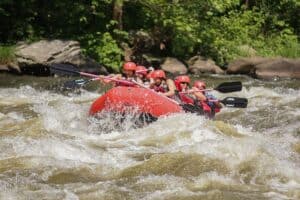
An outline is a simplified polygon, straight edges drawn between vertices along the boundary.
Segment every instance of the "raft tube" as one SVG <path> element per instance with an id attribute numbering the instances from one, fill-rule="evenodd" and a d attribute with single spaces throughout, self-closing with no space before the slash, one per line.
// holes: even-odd
<path id="1" fill-rule="evenodd" d="M 135 87 L 128 87 L 118 86 L 120 87 L 115 87 L 106 92 L 106 93 L 94 101 L 90 108 L 89 113 L 92 117 L 93 116 L 103 111 L 116 112 L 121 113 L 125 113 L 132 110 L 141 114 L 145 114 L 150 115 L 155 118 L 168 115 L 175 113 L 183 112 L 182 107 L 172 100 L 160 95 L 152 90 L 143 88 Z"/>

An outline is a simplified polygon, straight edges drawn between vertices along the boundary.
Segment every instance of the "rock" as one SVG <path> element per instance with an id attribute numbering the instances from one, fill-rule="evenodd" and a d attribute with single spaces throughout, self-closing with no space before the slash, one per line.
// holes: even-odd
<path id="1" fill-rule="evenodd" d="M 8 65 L 1 64 L 0 67 L 0 71 L 9 71 L 9 69 Z"/>
<path id="2" fill-rule="evenodd" d="M 249 58 L 243 58 L 235 60 L 228 65 L 227 72 L 229 74 L 254 74 L 255 72 L 255 66 L 262 63 L 267 62 L 268 62 L 269 58 L 256 57 L 253 57 Z"/>
<path id="3" fill-rule="evenodd" d="M 151 54 L 143 54 L 142 57 L 143 62 L 142 64 L 146 66 L 153 66 L 155 68 L 159 68 L 160 64 L 162 63 L 164 59 L 161 57 L 157 57 Z"/>
<path id="4" fill-rule="evenodd" d="M 188 68 L 191 73 L 196 74 L 207 73 L 220 74 L 224 74 L 224 72 L 220 67 L 216 65 L 214 61 L 210 59 L 207 60 L 200 56 L 195 56 L 191 58 L 187 62 L 189 66 Z"/>
<path id="5" fill-rule="evenodd" d="M 50 75 L 48 65 L 52 63 L 67 63 L 79 67 L 80 70 L 88 72 L 97 73 L 107 73 L 106 69 L 92 59 L 84 56 L 77 41 L 50 40 L 43 40 L 30 44 L 23 44 L 19 45 L 16 49 L 16 57 L 17 63 L 23 73 L 29 74 L 42 75 Z"/>
<path id="6" fill-rule="evenodd" d="M 255 75 L 258 78 L 268 79 L 276 77 L 285 78 L 295 78 L 300 79 L 300 59 L 292 59 L 278 58 L 278 59 L 260 64 L 256 66 Z"/>
<path id="7" fill-rule="evenodd" d="M 274 77 L 291 78 L 300 78 L 300 59 L 275 58 L 274 58 L 273 58 L 251 57 L 253 58 L 244 58 L 236 60 L 229 64 L 229 66 L 227 70 L 227 73 L 232 74 L 247 74 L 253 76 L 253 77 L 269 79 Z"/>
<path id="8" fill-rule="evenodd" d="M 4 64 L 0 65 L 0 71 L 3 71 L 17 73 L 17 74 L 22 72 L 21 71 L 21 70 L 17 64 L 13 63 L 8 63 L 10 64 Z"/>
<path id="9" fill-rule="evenodd" d="M 187 73 L 187 69 L 185 65 L 181 62 L 175 58 L 167 57 L 161 65 L 161 67 L 164 71 L 174 74 L 185 74 Z"/>

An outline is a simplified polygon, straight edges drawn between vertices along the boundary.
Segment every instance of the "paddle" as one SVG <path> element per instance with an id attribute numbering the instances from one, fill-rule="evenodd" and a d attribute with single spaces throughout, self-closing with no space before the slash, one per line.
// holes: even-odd
<path id="1" fill-rule="evenodd" d="M 71 65 L 67 64 L 54 64 L 50 65 L 50 70 L 54 73 L 62 74 L 67 75 L 80 75 L 89 77 L 93 77 L 94 78 L 86 81 L 82 81 L 82 84 L 97 79 L 101 79 L 101 78 L 118 82 L 124 83 L 128 85 L 137 85 L 152 91 L 152 90 L 148 88 L 143 85 L 136 82 L 136 81 L 132 82 L 130 81 L 120 80 L 108 77 L 99 77 L 98 75 L 82 72 L 81 72 L 75 67 Z M 226 83 L 221 83 L 220 85 L 213 89 L 200 90 L 198 91 L 203 91 L 216 90 L 220 92 L 227 93 L 227 92 L 240 91 L 242 87 L 242 86 L 241 82 L 224 82 Z M 234 107 L 243 108 L 247 107 L 248 100 L 244 98 L 232 97 L 227 97 L 219 102 L 223 103 L 225 106 L 230 107 Z M 164 97 L 175 103 L 179 104 L 179 103 L 167 97 Z M 218 100 L 209 100 L 212 101 L 220 101 Z"/>
<path id="2" fill-rule="evenodd" d="M 241 91 L 242 89 L 242 83 L 239 81 L 235 81 L 237 82 L 226 82 L 222 83 L 215 88 L 213 89 L 216 90 L 222 93 L 228 93 L 232 92 Z"/>
<path id="3" fill-rule="evenodd" d="M 207 89 L 199 90 L 192 89 L 185 92 L 179 92 L 182 93 L 192 93 L 197 92 L 210 91 L 214 90 L 218 91 L 222 93 L 228 93 L 232 92 L 241 91 L 242 87 L 242 83 L 238 81 L 236 82 L 226 82 L 222 83 L 215 88 L 211 89 Z"/>
<path id="4" fill-rule="evenodd" d="M 68 89 L 74 89 L 79 88 L 92 81 L 98 80 L 101 78 L 94 78 L 92 79 L 81 79 L 71 80 L 64 83 L 64 87 Z"/>
<path id="5" fill-rule="evenodd" d="M 226 106 L 227 107 L 244 108 L 246 108 L 248 103 L 248 99 L 244 98 L 234 97 L 227 97 L 222 100 L 208 100 L 211 102 L 220 102 Z"/>
<path id="6" fill-rule="evenodd" d="M 56 74 L 71 75 L 79 75 L 93 78 L 100 79 L 105 79 L 110 80 L 115 82 L 119 82 L 125 84 L 129 86 L 133 86 L 137 84 L 134 83 L 129 81 L 123 80 L 121 80 L 105 76 L 101 76 L 84 72 L 79 71 L 78 68 L 75 67 L 71 65 L 67 64 L 51 64 L 50 66 L 50 70 L 51 72 Z"/>

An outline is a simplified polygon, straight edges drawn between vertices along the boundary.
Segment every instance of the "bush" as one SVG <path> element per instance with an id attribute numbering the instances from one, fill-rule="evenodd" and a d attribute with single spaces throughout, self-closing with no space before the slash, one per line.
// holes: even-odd
<path id="1" fill-rule="evenodd" d="M 89 34 L 82 38 L 80 38 L 81 43 L 82 42 L 84 50 L 85 53 L 93 58 L 98 62 L 108 67 L 112 70 L 116 72 L 119 72 L 122 61 L 123 53 L 122 49 L 118 46 L 117 42 L 113 38 L 109 32 L 101 33 L 97 32 L 95 35 Z"/>
<path id="2" fill-rule="evenodd" d="M 0 46 L 0 64 L 7 64 L 13 62 L 14 62 L 15 58 L 15 47 L 13 46 Z"/>

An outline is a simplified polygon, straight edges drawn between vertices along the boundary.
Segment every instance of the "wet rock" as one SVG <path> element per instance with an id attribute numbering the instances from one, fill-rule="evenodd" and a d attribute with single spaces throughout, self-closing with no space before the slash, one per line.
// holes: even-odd
<path id="1" fill-rule="evenodd" d="M 161 65 L 161 67 L 164 71 L 174 74 L 183 74 L 187 73 L 187 69 L 185 65 L 177 59 L 176 58 L 168 57 L 167 57 Z"/>
<path id="2" fill-rule="evenodd" d="M 244 58 L 238 59 L 229 64 L 227 71 L 228 74 L 246 74 L 259 78 L 268 79 L 276 77 L 285 78 L 300 78 L 300 59 L 275 58 L 274 58 L 273 58 L 251 57 L 253 58 Z"/>
<path id="3" fill-rule="evenodd" d="M 10 72 L 17 73 L 21 73 L 21 70 L 17 64 L 13 63 L 8 63 L 10 64 L 3 64 L 1 65 L 0 63 L 0 71 Z"/>
<path id="4" fill-rule="evenodd" d="M 250 58 L 243 58 L 235 60 L 229 64 L 226 72 L 229 74 L 254 74 L 255 72 L 255 66 L 262 63 L 266 62 L 271 59 L 267 58 L 257 57 L 252 57 Z"/>
<path id="5" fill-rule="evenodd" d="M 285 78 L 295 78 L 300 79 L 300 59 L 288 59 L 280 58 L 273 61 L 262 63 L 256 66 L 255 76 L 258 78 L 268 79 L 276 77 Z"/>
<path id="6" fill-rule="evenodd" d="M 220 74 L 224 74 L 224 72 L 220 67 L 216 65 L 214 61 L 210 59 L 207 60 L 200 56 L 195 56 L 191 58 L 187 61 L 189 67 L 188 68 L 191 73 L 196 74 L 207 73 Z"/>
<path id="7" fill-rule="evenodd" d="M 153 66 L 155 68 L 159 68 L 160 64 L 162 63 L 164 59 L 162 57 L 158 57 L 151 54 L 143 54 L 142 56 L 144 63 L 141 63 L 147 66 Z"/>
<path id="8" fill-rule="evenodd" d="M 50 40 L 43 40 L 30 44 L 22 44 L 16 47 L 16 60 L 17 64 L 20 68 L 21 72 L 26 74 L 43 75 L 49 75 L 50 73 L 48 65 L 52 63 L 67 63 L 79 67 L 80 70 L 88 72 L 97 73 L 106 73 L 106 69 L 92 59 L 84 56 L 80 48 L 80 43 L 76 41 Z"/>

